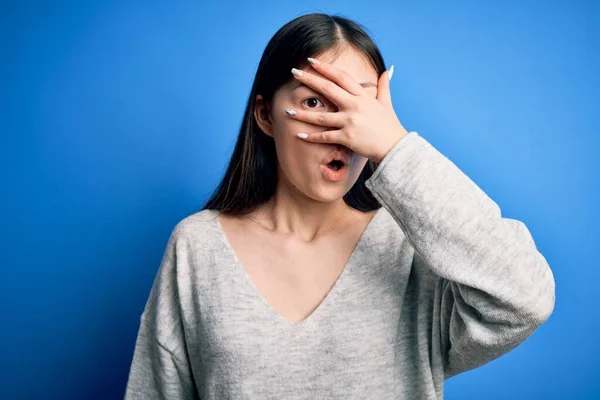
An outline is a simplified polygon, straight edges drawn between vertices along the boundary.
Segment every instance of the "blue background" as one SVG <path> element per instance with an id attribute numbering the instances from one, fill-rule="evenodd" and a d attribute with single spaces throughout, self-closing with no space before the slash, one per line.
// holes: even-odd
<path id="1" fill-rule="evenodd" d="M 172 227 L 182 218 L 198 210 L 224 173 L 237 133 L 256 68 L 265 45 L 278 28 L 299 15 L 310 12 L 340 13 L 365 25 L 380 46 L 388 67 L 396 65 L 391 87 L 396 112 L 406 128 L 417 131 L 456 164 L 500 205 L 504 216 L 523 220 L 552 268 L 557 285 L 555 313 L 532 337 L 512 352 L 484 366 L 446 381 L 445 399 L 588 399 L 600 397 L 598 269 L 598 222 L 600 63 L 600 12 L 594 1 L 401 2 L 397 1 L 320 1 L 196 2 L 25 2 L 3 3 L 0 22 L 1 70 L 1 260 L 0 399 L 114 399 L 123 397 L 141 314 Z"/>

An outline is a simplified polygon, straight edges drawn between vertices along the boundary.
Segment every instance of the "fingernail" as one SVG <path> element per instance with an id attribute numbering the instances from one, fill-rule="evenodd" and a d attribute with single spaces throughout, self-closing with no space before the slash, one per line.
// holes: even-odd
<path id="1" fill-rule="evenodd" d="M 310 62 L 310 63 L 315 65 L 319 65 L 321 64 L 320 61 L 314 58 L 309 57 L 309 58 L 306 59 Z"/>
<path id="2" fill-rule="evenodd" d="M 392 65 L 389 71 L 388 76 L 389 80 L 391 81 L 392 76 L 394 71 L 394 65 Z"/>
<path id="3" fill-rule="evenodd" d="M 305 139 L 309 136 L 305 133 L 298 133 L 297 136 L 300 138 Z"/>
<path id="4" fill-rule="evenodd" d="M 303 75 L 303 71 L 300 70 L 295 68 L 292 68 L 291 73 L 292 71 L 292 74 L 298 77 L 301 77 Z"/>
<path id="5" fill-rule="evenodd" d="M 296 110 L 288 108 L 284 109 L 284 110 L 288 115 L 292 116 L 296 115 Z"/>

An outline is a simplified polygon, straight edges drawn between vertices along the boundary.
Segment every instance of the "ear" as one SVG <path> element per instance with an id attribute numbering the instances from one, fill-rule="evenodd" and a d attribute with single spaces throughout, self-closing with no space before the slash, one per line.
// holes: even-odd
<path id="1" fill-rule="evenodd" d="M 269 136 L 273 137 L 273 130 L 271 118 L 271 113 L 270 104 L 266 103 L 262 95 L 258 94 L 256 97 L 254 111 L 254 116 L 258 126 L 263 132 Z"/>

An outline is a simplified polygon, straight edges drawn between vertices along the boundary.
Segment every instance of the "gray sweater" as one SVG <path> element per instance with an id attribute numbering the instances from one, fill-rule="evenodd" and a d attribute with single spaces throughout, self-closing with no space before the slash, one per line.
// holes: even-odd
<path id="1" fill-rule="evenodd" d="M 420 135 L 412 131 L 392 148 L 366 184 L 382 206 L 367 226 L 338 280 L 320 306 L 303 322 L 291 322 L 278 315 L 260 295 L 239 262 L 219 224 L 216 210 L 203 210 L 181 220 L 173 230 L 141 318 L 124 399 L 443 399 L 443 380 L 490 362 L 524 342 L 553 313 L 555 298 L 554 276 L 523 221 L 502 217 L 500 208 L 467 176 Z"/>

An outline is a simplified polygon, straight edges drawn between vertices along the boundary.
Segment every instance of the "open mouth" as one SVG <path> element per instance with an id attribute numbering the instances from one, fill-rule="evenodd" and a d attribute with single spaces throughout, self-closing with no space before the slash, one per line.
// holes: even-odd
<path id="1" fill-rule="evenodd" d="M 322 163 L 322 172 L 326 180 L 334 182 L 338 182 L 343 180 L 347 172 L 348 168 L 349 159 L 348 155 L 343 152 L 339 151 L 335 151 L 326 156 Z"/>
<path id="2" fill-rule="evenodd" d="M 343 161 L 339 160 L 334 160 L 326 164 L 327 167 L 335 171 L 339 171 L 345 164 Z"/>
<path id="3" fill-rule="evenodd" d="M 322 164 L 327 168 L 333 171 L 338 171 L 342 169 L 347 166 L 349 162 L 349 155 L 345 151 L 335 150 L 329 154 L 323 159 Z"/>

